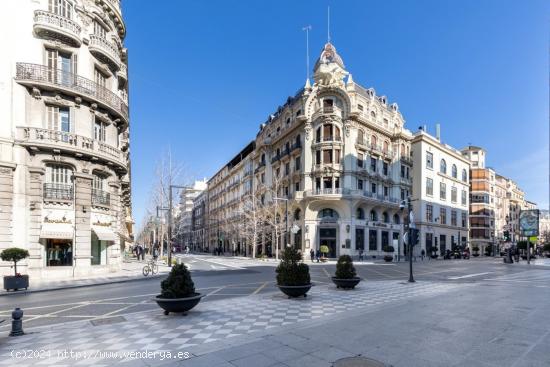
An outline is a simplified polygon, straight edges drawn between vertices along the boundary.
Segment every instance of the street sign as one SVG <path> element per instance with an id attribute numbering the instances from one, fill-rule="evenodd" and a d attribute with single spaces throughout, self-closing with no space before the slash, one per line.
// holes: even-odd
<path id="1" fill-rule="evenodd" d="M 519 217 L 519 221 L 520 231 L 521 235 L 526 237 L 535 236 L 539 236 L 539 210 L 524 210 L 520 211 Z"/>

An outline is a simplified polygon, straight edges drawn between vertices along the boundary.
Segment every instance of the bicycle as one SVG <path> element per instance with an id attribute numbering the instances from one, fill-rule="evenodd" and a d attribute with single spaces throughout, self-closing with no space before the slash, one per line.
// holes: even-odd
<path id="1" fill-rule="evenodd" d="M 144 276 L 148 276 L 150 272 L 153 275 L 157 273 L 158 273 L 158 266 L 155 261 L 156 260 L 149 260 L 145 266 L 144 266 L 142 271 Z"/>

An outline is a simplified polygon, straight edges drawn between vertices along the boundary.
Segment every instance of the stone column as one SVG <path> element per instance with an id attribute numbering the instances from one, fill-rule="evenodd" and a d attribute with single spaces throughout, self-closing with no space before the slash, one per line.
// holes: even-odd
<path id="1" fill-rule="evenodd" d="M 115 234 L 121 233 L 125 234 L 126 218 L 124 207 L 121 203 L 120 196 L 121 191 L 119 183 L 115 181 L 109 182 L 110 192 L 110 211 L 112 222 L 116 224 L 111 226 L 111 228 Z M 107 249 L 107 263 L 111 272 L 120 269 L 121 258 L 120 253 L 120 244 L 121 240 L 119 236 L 117 236 L 117 240 L 112 243 Z"/>
<path id="2" fill-rule="evenodd" d="M 87 275 L 91 270 L 91 189 L 93 176 L 86 173 L 80 173 L 74 172 L 75 190 L 75 240 L 73 246 L 74 257 L 75 275 Z"/>
<path id="3" fill-rule="evenodd" d="M 15 164 L 5 162 L 1 162 L 0 165 L 0 251 L 13 246 L 13 230 L 12 223 L 13 201 L 13 172 L 16 166 Z M 13 275 L 10 268 L 10 264 L 6 263 L 1 266 L 0 274 Z"/>
<path id="4" fill-rule="evenodd" d="M 30 255 L 29 260 L 29 270 L 43 268 L 45 264 L 45 260 L 41 257 L 44 252 L 42 244 L 40 242 L 40 234 L 42 222 L 43 188 L 43 177 L 45 173 L 45 169 L 42 167 L 28 167 L 29 177 L 29 185 L 26 192 L 27 196 L 27 232 L 27 238 L 29 251 Z"/>

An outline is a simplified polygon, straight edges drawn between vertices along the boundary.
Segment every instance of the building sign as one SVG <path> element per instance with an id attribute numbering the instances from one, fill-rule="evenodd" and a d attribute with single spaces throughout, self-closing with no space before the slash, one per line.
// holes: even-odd
<path id="1" fill-rule="evenodd" d="M 519 216 L 519 220 L 520 232 L 522 236 L 530 237 L 531 236 L 539 236 L 539 210 L 521 210 Z"/>

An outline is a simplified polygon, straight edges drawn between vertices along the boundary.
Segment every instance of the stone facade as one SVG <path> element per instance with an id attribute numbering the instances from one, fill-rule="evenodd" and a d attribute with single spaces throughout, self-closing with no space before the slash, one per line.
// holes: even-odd
<path id="1" fill-rule="evenodd" d="M 126 31 L 118 0 L 52 0 L 28 1 L 8 0 L 0 26 L 0 32 L 10 35 L 5 46 L 6 51 L 0 59 L 0 117 L 4 123 L 0 125 L 0 250 L 12 246 L 29 249 L 30 257 L 21 263 L 20 271 L 37 277 L 62 278 L 115 271 L 120 267 L 121 252 L 133 238 L 133 222 L 131 217 L 127 51 L 123 44 Z M 0 274 L 10 274 L 9 264 L 1 263 Z"/>

